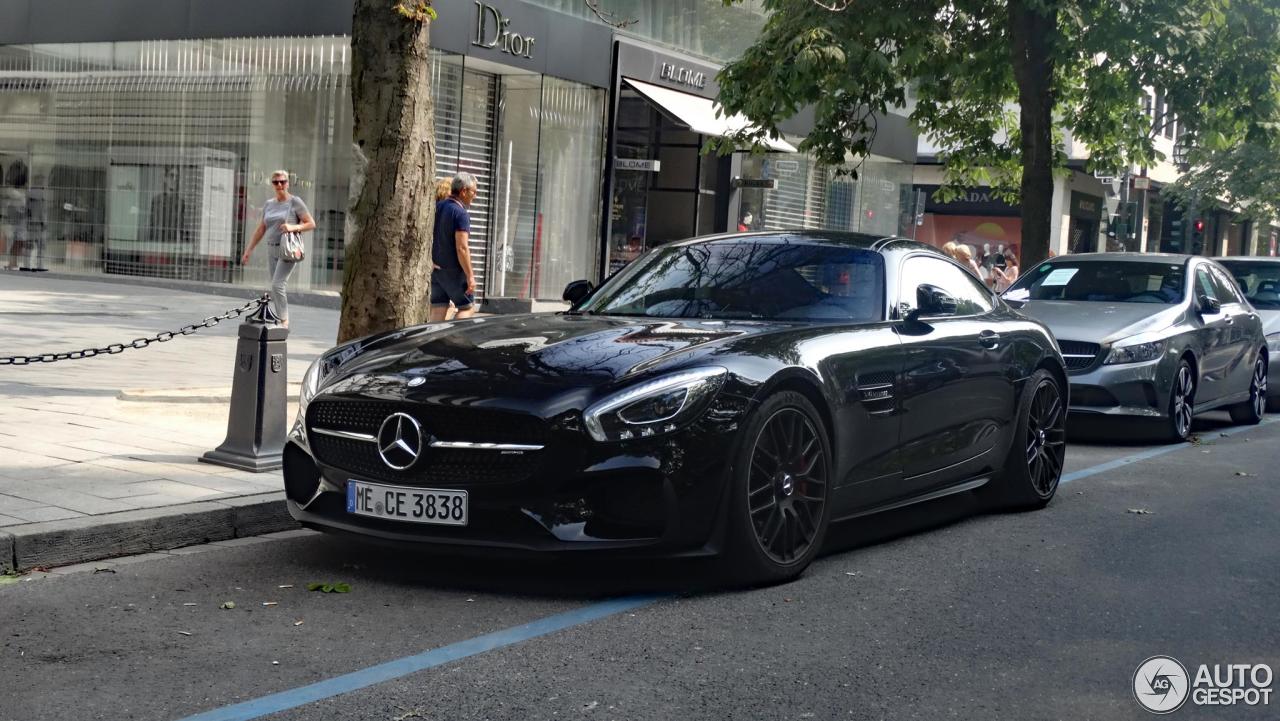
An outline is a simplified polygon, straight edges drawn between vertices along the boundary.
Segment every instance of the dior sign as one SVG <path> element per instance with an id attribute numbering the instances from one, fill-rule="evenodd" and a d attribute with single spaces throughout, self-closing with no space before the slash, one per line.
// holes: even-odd
<path id="1" fill-rule="evenodd" d="M 689 68 L 663 62 L 660 67 L 659 79 L 668 81 L 678 84 L 700 89 L 706 89 L 706 73 Z"/>
<path id="2" fill-rule="evenodd" d="M 476 1 L 476 34 L 472 41 L 473 45 L 481 47 L 500 50 L 501 52 L 524 58 L 530 58 L 536 39 L 530 36 L 525 36 L 508 30 L 511 20 L 503 16 L 495 6 Z"/>

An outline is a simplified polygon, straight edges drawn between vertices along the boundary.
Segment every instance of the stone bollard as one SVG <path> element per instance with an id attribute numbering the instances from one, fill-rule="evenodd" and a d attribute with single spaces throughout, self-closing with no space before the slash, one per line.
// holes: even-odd
<path id="1" fill-rule="evenodd" d="M 255 472 L 280 469 L 287 428 L 287 328 L 280 327 L 267 302 L 268 294 L 264 295 L 258 310 L 243 320 L 239 327 L 235 367 L 227 435 L 222 445 L 200 457 L 199 461 Z"/>

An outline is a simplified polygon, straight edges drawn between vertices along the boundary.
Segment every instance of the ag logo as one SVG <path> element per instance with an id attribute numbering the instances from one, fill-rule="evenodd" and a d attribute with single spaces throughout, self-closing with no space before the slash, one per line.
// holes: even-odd
<path id="1" fill-rule="evenodd" d="M 1154 656 L 1143 662 L 1136 671 L 1133 680 L 1133 689 L 1136 700 L 1145 709 L 1156 714 L 1166 714 L 1175 711 L 1185 703 L 1189 694 L 1189 676 L 1184 666 L 1177 660 L 1167 656 Z"/>

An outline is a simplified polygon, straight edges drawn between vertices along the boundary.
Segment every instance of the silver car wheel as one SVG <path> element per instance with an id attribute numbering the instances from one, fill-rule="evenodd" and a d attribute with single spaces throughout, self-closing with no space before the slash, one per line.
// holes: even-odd
<path id="1" fill-rule="evenodd" d="M 1189 366 L 1183 364 L 1179 368 L 1174 387 L 1173 405 L 1171 410 L 1174 417 L 1175 426 L 1179 437 L 1186 438 L 1190 433 L 1192 422 L 1192 397 L 1194 390 L 1194 384 Z"/>
<path id="2" fill-rule="evenodd" d="M 1268 367 L 1263 358 L 1259 357 L 1256 361 L 1251 390 L 1251 400 L 1258 416 L 1264 416 L 1266 409 L 1268 386 Z"/>

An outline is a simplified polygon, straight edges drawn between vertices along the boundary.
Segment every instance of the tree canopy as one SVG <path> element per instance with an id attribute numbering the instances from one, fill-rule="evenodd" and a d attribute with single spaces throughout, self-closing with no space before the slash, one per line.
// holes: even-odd
<path id="1" fill-rule="evenodd" d="M 758 124 L 738 140 L 759 141 L 804 107 L 813 106 L 816 126 L 799 148 L 836 167 L 869 151 L 877 116 L 897 107 L 906 111 L 921 133 L 939 147 L 946 181 L 943 193 L 979 183 L 1020 197 L 1023 215 L 1023 267 L 1029 267 L 1048 253 L 1053 173 L 1066 165 L 1065 137 L 1088 147 L 1091 168 L 1111 170 L 1152 164 L 1159 158 L 1153 141 L 1175 117 L 1196 147 L 1237 148 L 1257 125 L 1276 119 L 1280 86 L 1280 1 L 1267 0 L 901 0 L 889 3 L 860 0 L 766 0 L 771 16 L 756 44 L 720 74 L 721 103 L 727 113 L 740 112 Z M 1153 119 L 1140 102 L 1149 87 L 1163 94 L 1166 111 Z"/>

